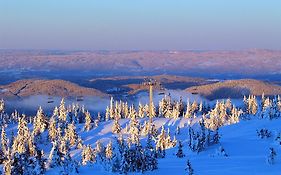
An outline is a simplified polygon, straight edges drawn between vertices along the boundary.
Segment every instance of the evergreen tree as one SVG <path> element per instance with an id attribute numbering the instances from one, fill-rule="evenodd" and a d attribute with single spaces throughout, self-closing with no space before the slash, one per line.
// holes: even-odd
<path id="1" fill-rule="evenodd" d="M 267 158 L 267 162 L 271 165 L 275 163 L 275 158 L 277 154 L 275 150 L 273 150 L 275 149 L 271 147 L 270 150 L 270 152 Z"/>
<path id="2" fill-rule="evenodd" d="M 188 175 L 193 175 L 194 173 L 194 171 L 191 164 L 190 160 L 187 160 L 187 164 L 185 170 L 187 171 Z"/>
<path id="3" fill-rule="evenodd" d="M 33 124 L 33 132 L 35 136 L 39 135 L 40 134 L 45 131 L 45 130 L 47 127 L 47 119 L 46 119 L 42 109 L 41 106 L 40 106 L 34 119 Z"/>
<path id="4" fill-rule="evenodd" d="M 58 108 L 59 115 L 60 116 L 58 116 L 60 121 L 65 122 L 66 122 L 67 116 L 67 111 L 65 107 L 65 102 L 63 97 L 60 103 L 59 110 Z"/>
<path id="5" fill-rule="evenodd" d="M 86 165 L 88 163 L 95 163 L 96 159 L 94 152 L 94 151 L 91 147 L 90 145 L 86 145 L 88 146 L 84 146 L 82 152 L 82 157 L 81 155 L 82 159 L 82 165 Z"/>
<path id="6" fill-rule="evenodd" d="M 86 110 L 85 117 L 85 121 L 86 121 L 84 126 L 84 130 L 87 131 L 91 130 L 92 128 L 92 123 L 91 125 L 92 119 L 90 113 L 87 111 Z"/>
<path id="7" fill-rule="evenodd" d="M 78 174 L 78 164 L 75 160 L 74 161 L 71 157 L 69 152 L 67 152 L 65 156 L 64 154 L 64 158 L 62 162 L 63 170 L 61 173 L 63 175 L 67 175 L 72 174 L 70 175 L 74 174 Z"/>
<path id="8" fill-rule="evenodd" d="M 13 161 L 11 157 L 11 150 L 10 152 L 9 147 L 6 153 L 6 160 L 4 162 L 3 171 L 5 175 L 12 175 L 12 165 Z"/>
<path id="9" fill-rule="evenodd" d="M 121 131 L 121 127 L 117 119 L 114 119 L 114 122 L 112 128 L 112 132 L 116 134 L 119 134 Z"/>
<path id="10" fill-rule="evenodd" d="M 53 146 L 50 152 L 48 163 L 50 168 L 54 167 L 63 165 L 62 164 L 62 160 L 63 154 L 62 151 L 61 153 L 58 147 L 58 145 L 56 141 L 52 142 Z"/>
<path id="11" fill-rule="evenodd" d="M 217 151 L 217 154 L 225 157 L 228 157 L 228 154 L 226 154 L 225 149 L 221 146 L 220 146 Z"/>
<path id="12" fill-rule="evenodd" d="M 178 150 L 176 154 L 177 157 L 179 158 L 183 158 L 185 156 L 182 149 L 183 147 L 183 145 L 181 141 L 179 141 L 178 144 Z"/>
<path id="13" fill-rule="evenodd" d="M 67 125 L 67 128 L 65 132 L 66 133 L 65 136 L 68 141 L 69 141 L 70 145 L 71 146 L 75 146 L 77 142 L 78 138 L 78 136 L 76 132 L 76 128 L 74 122 L 71 122 L 73 123 Z"/>
<path id="14" fill-rule="evenodd" d="M 50 141 L 54 141 L 55 140 L 57 136 L 57 132 L 56 121 L 54 117 L 51 117 L 50 119 L 48 131 L 49 139 Z"/>
<path id="15" fill-rule="evenodd" d="M 107 145 L 105 150 L 105 154 L 106 158 L 111 160 L 113 156 L 113 151 L 112 142 L 110 141 Z"/>
<path id="16" fill-rule="evenodd" d="M 2 126 L 1 137 L 1 149 L 4 155 L 5 155 L 8 149 L 8 145 L 9 147 L 8 143 L 7 134 L 6 136 L 5 128 L 6 127 Z"/>

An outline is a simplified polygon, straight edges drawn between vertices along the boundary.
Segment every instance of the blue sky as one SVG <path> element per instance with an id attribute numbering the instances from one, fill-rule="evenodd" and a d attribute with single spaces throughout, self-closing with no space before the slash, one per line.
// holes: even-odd
<path id="1" fill-rule="evenodd" d="M 164 0 L 44 0 L 0 0 L 0 48 L 17 49 L 74 49 L 107 50 L 236 50 L 252 48 L 281 49 L 281 1 L 277 0 Z"/>

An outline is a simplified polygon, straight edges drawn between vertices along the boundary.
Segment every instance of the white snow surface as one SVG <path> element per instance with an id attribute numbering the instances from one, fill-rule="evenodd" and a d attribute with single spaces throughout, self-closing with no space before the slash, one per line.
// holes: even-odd
<path id="1" fill-rule="evenodd" d="M 222 174 L 233 175 L 281 175 L 281 146 L 274 140 L 278 132 L 281 132 L 281 119 L 270 120 L 262 119 L 255 119 L 244 121 L 240 121 L 240 123 L 222 127 L 220 128 L 219 132 L 221 136 L 220 144 L 214 145 L 201 152 L 198 154 L 190 151 L 187 145 L 187 141 L 188 137 L 187 132 L 188 119 L 176 119 L 157 118 L 153 121 L 159 129 L 162 125 L 166 128 L 170 127 L 171 134 L 173 137 L 177 126 L 181 127 L 181 131 L 180 135 L 177 135 L 177 139 L 183 141 L 184 146 L 183 149 L 185 156 L 184 158 L 177 158 L 175 155 L 177 147 L 170 149 L 166 151 L 166 157 L 163 159 L 158 159 L 158 170 L 143 173 L 149 175 L 182 175 L 187 174 L 185 170 L 187 159 L 191 161 L 192 166 L 196 175 L 218 175 Z M 101 122 L 100 126 L 87 132 L 83 131 L 83 125 L 78 125 L 77 129 L 85 144 L 90 144 L 95 148 L 95 142 L 99 139 L 102 143 L 106 144 L 117 135 L 112 134 L 111 129 L 113 121 Z M 106 171 L 100 166 L 96 164 L 89 166 L 80 166 L 79 170 L 79 174 L 88 175 L 94 174 L 98 175 L 115 174 Z M 256 129 L 266 128 L 273 133 L 272 137 L 266 139 L 262 139 L 257 136 Z M 268 156 L 270 147 L 273 147 L 277 153 L 275 164 L 269 165 L 266 161 L 266 157 Z M 220 145 L 222 145 L 229 156 L 227 158 L 216 153 Z M 70 153 L 75 159 L 80 160 L 81 150 L 75 150 Z M 59 169 L 49 169 L 46 174 L 52 175 L 59 174 Z M 123 128 L 130 121 L 127 119 L 121 119 L 120 123 Z M 46 156 L 51 148 L 45 146 Z M 191 123 L 195 128 L 198 119 Z M 11 127 L 7 130 L 9 132 L 17 127 Z M 140 173 L 128 173 L 131 174 L 142 174 Z M 141 119 L 142 122 L 147 119 Z"/>

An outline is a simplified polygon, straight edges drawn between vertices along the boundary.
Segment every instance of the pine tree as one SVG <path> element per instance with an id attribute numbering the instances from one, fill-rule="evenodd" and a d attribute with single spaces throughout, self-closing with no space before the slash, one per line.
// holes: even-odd
<path id="1" fill-rule="evenodd" d="M 97 127 L 99 126 L 99 123 L 102 119 L 99 111 L 97 117 L 97 118 L 98 119 L 94 120 L 94 126 Z"/>
<path id="2" fill-rule="evenodd" d="M 8 149 L 8 145 L 9 147 L 8 143 L 7 134 L 6 136 L 5 128 L 6 127 L 2 126 L 1 137 L 1 146 L 3 154 L 5 155 Z"/>
<path id="3" fill-rule="evenodd" d="M 59 112 L 59 116 L 58 116 L 60 121 L 65 122 L 66 122 L 67 116 L 67 111 L 65 107 L 65 102 L 63 97 L 62 100 L 61 100 L 58 112 Z"/>
<path id="4" fill-rule="evenodd" d="M 121 127 L 117 119 L 114 119 L 114 122 L 112 128 L 112 132 L 116 134 L 119 134 L 121 131 Z"/>
<path id="5" fill-rule="evenodd" d="M 275 163 L 275 158 L 277 154 L 275 150 L 273 150 L 275 149 L 271 147 L 270 150 L 270 152 L 267 158 L 267 162 L 271 165 Z"/>
<path id="6" fill-rule="evenodd" d="M 84 126 L 84 130 L 87 131 L 91 130 L 92 128 L 92 124 L 91 126 L 92 119 L 90 114 L 87 110 L 85 114 L 85 119 L 86 121 Z"/>
<path id="7" fill-rule="evenodd" d="M 176 135 L 179 135 L 180 133 L 180 128 L 181 127 L 177 126 L 176 131 Z"/>
<path id="8" fill-rule="evenodd" d="M 28 137 L 27 142 L 27 154 L 30 156 L 35 156 L 37 154 L 36 147 L 34 140 L 34 135 L 32 135 Z"/>
<path id="9" fill-rule="evenodd" d="M 61 152 L 60 151 L 58 147 L 58 145 L 56 141 L 55 141 L 51 143 L 53 144 L 53 146 L 50 152 L 49 159 L 48 161 L 49 167 L 53 167 L 60 166 L 62 165 L 62 161 L 63 153 Z"/>
<path id="10" fill-rule="evenodd" d="M 134 144 L 138 145 L 140 142 L 140 134 L 139 123 L 137 119 L 136 120 L 136 115 L 133 115 L 134 112 L 132 112 L 131 115 L 130 127 L 129 134 L 130 132 L 130 137 L 128 138 L 128 142 Z M 133 109 L 130 110 L 133 111 Z"/>
<path id="11" fill-rule="evenodd" d="M 46 170 L 46 166 L 47 160 L 44 156 L 44 154 L 43 150 L 39 151 L 41 150 L 38 150 L 36 160 L 37 158 L 37 163 L 36 168 L 39 172 L 39 174 L 44 174 Z"/>
<path id="12" fill-rule="evenodd" d="M 12 163 L 13 161 L 11 157 L 11 152 L 8 147 L 8 150 L 6 152 L 6 160 L 4 162 L 3 170 L 5 175 L 12 175 Z"/>
<path id="13" fill-rule="evenodd" d="M 107 145 L 105 151 L 105 155 L 107 159 L 111 160 L 113 156 L 113 151 L 112 142 L 110 141 Z"/>
<path id="14" fill-rule="evenodd" d="M 69 152 L 67 152 L 65 156 L 64 154 L 64 158 L 62 163 L 63 169 L 64 170 L 60 173 L 63 175 L 67 175 L 72 174 L 70 175 L 77 174 L 78 174 L 78 164 L 75 160 L 71 159 L 73 158 L 71 157 Z"/>
<path id="15" fill-rule="evenodd" d="M 220 146 L 217 151 L 217 154 L 225 157 L 229 157 L 228 156 L 225 151 L 225 149 L 221 146 Z"/>
<path id="16" fill-rule="evenodd" d="M 157 157 L 162 158 L 166 157 L 165 156 L 166 142 L 166 133 L 163 126 L 162 127 L 161 133 L 157 136 L 156 149 L 157 153 Z"/>
<path id="17" fill-rule="evenodd" d="M 81 155 L 82 159 L 82 165 L 86 165 L 88 163 L 95 163 L 96 159 L 94 152 L 94 151 L 91 147 L 90 145 L 86 145 L 88 146 L 84 146 L 82 152 L 82 157 Z"/>
<path id="18" fill-rule="evenodd" d="M 183 145 L 181 141 L 179 141 L 178 144 L 178 150 L 176 154 L 177 157 L 179 158 L 183 158 L 185 156 L 182 149 L 183 147 Z"/>
<path id="19" fill-rule="evenodd" d="M 124 152 L 123 152 L 121 161 L 120 170 L 121 173 L 128 174 L 128 173 L 130 169 L 129 156 L 129 152 L 128 150 L 124 150 Z"/>
<path id="20" fill-rule="evenodd" d="M 106 157 L 105 154 L 105 148 L 101 142 L 99 141 L 97 141 L 96 143 L 95 154 L 96 152 L 96 157 L 98 161 L 103 162 Z"/>
<path id="21" fill-rule="evenodd" d="M 108 121 L 110 118 L 110 109 L 107 105 L 105 116 L 105 121 Z"/>
<path id="22" fill-rule="evenodd" d="M 78 138 L 78 136 L 76 132 L 76 128 L 74 124 L 74 122 L 71 122 L 73 123 L 67 125 L 67 128 L 65 133 L 66 133 L 65 135 L 66 139 L 70 142 L 70 146 L 75 146 L 77 142 Z"/>
<path id="23" fill-rule="evenodd" d="M 56 121 L 54 117 L 51 117 L 50 119 L 48 131 L 49 139 L 50 141 L 54 141 L 56 139 L 57 135 Z"/>
<path id="24" fill-rule="evenodd" d="M 83 148 L 83 141 L 79 135 L 76 143 L 76 149 L 80 149 Z"/>
<path id="25" fill-rule="evenodd" d="M 26 152 L 27 148 L 27 138 L 31 137 L 30 136 L 30 134 L 25 117 L 25 115 L 24 115 L 19 119 L 18 128 L 17 136 L 14 138 L 12 148 L 13 148 L 12 152 L 15 152 L 22 153 Z"/>
<path id="26" fill-rule="evenodd" d="M 34 122 L 33 127 L 33 132 L 35 136 L 39 135 L 40 133 L 44 132 L 47 127 L 47 119 L 45 117 L 42 109 L 41 106 L 40 106 L 34 119 L 33 124 Z"/>
<path id="27" fill-rule="evenodd" d="M 184 170 L 186 170 L 188 175 L 193 175 L 194 173 L 194 171 L 191 164 L 190 160 L 187 160 L 187 162 L 186 169 Z"/>

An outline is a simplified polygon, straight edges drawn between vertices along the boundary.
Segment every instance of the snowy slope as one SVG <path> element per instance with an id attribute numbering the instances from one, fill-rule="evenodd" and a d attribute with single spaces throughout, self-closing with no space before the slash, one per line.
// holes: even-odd
<path id="1" fill-rule="evenodd" d="M 264 120 L 254 119 L 246 121 L 241 121 L 237 124 L 222 127 L 220 130 L 221 138 L 220 142 L 229 156 L 225 157 L 216 153 L 220 145 L 215 145 L 208 148 L 199 154 L 191 152 L 187 146 L 187 129 L 188 119 L 177 119 L 179 120 L 161 118 L 154 121 L 159 129 L 163 124 L 165 128 L 169 127 L 171 131 L 171 136 L 175 131 L 177 126 L 181 126 L 181 134 L 177 136 L 177 140 L 182 140 L 184 144 L 184 152 L 186 156 L 183 158 L 177 158 L 175 155 L 177 147 L 167 150 L 166 154 L 166 158 L 158 160 L 158 170 L 150 172 L 146 172 L 143 174 L 151 175 L 168 174 L 179 175 L 186 174 L 185 170 L 187 158 L 191 161 L 195 174 L 206 175 L 217 175 L 222 174 L 235 175 L 239 174 L 270 175 L 279 175 L 281 168 L 281 159 L 280 155 L 281 151 L 281 146 L 277 144 L 274 140 L 276 133 L 281 131 L 281 119 L 271 120 Z M 112 120 L 107 122 L 103 122 L 99 127 L 88 132 L 84 132 L 81 130 L 82 126 L 80 126 L 80 132 L 85 144 L 91 144 L 95 146 L 95 141 L 100 140 L 106 144 L 112 137 L 112 139 L 116 136 L 111 132 Z M 92 166 L 82 166 L 79 170 L 82 175 L 98 174 L 103 175 L 111 174 L 98 165 L 94 165 Z M 266 158 L 269 153 L 269 147 L 274 147 L 277 152 L 276 164 L 270 165 L 266 162 Z M 256 129 L 267 128 L 273 133 L 272 138 L 262 139 L 257 136 Z M 82 152 L 76 150 L 71 153 L 75 158 L 80 159 L 80 153 Z M 126 118 L 119 121 L 123 128 L 129 122 Z M 49 170 L 46 174 L 54 174 L 59 171 L 53 170 Z M 133 174 L 142 174 L 140 173 L 130 173 Z"/>

